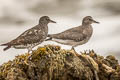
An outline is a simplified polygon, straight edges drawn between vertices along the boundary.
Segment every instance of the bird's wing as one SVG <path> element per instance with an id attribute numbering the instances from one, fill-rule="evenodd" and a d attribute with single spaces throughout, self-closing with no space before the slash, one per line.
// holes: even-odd
<path id="1" fill-rule="evenodd" d="M 43 39 L 43 38 L 45 34 L 46 33 L 42 30 L 40 29 L 38 30 L 37 28 L 33 28 L 31 29 L 30 29 L 21 34 L 21 35 L 14 40 L 10 42 L 12 45 L 16 45 L 25 44 L 29 44 L 38 42 Z"/>
<path id="2" fill-rule="evenodd" d="M 60 33 L 56 34 L 48 35 L 52 38 L 65 40 L 69 40 L 80 41 L 86 38 L 86 36 L 83 32 L 82 28 L 78 27 L 77 27 L 70 29 Z"/>

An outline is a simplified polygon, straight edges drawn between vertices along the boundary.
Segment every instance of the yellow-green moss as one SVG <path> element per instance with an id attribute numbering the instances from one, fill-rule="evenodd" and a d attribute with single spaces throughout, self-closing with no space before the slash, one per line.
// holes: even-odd
<path id="1" fill-rule="evenodd" d="M 98 55 L 92 50 L 91 50 L 87 52 L 85 51 L 80 54 L 76 55 L 75 55 L 76 53 L 75 52 L 71 50 L 67 50 L 61 49 L 61 47 L 60 46 L 52 45 L 45 45 L 44 47 L 40 47 L 36 50 L 35 50 L 31 53 L 27 53 L 20 55 L 16 56 L 14 60 L 13 61 L 9 61 L 6 63 L 2 64 L 2 66 L 0 66 L 0 80 L 5 80 L 7 76 L 8 79 L 11 75 L 19 76 L 19 80 L 20 79 L 24 79 L 20 77 L 20 76 L 24 75 L 25 78 L 23 78 L 26 80 L 27 77 L 35 78 L 36 75 L 40 77 L 40 76 L 44 75 L 42 80 L 44 79 L 44 76 L 49 75 L 49 78 L 53 79 L 52 78 L 53 75 L 56 80 L 57 78 L 61 79 L 62 80 L 63 78 L 58 78 L 62 76 L 66 73 L 68 73 L 74 77 L 78 77 L 78 78 L 83 75 L 86 74 L 87 76 L 83 76 L 86 77 L 86 78 L 82 78 L 85 80 L 87 77 L 89 77 L 93 76 L 92 72 L 90 68 L 90 66 L 92 65 L 88 66 L 91 62 L 89 64 L 89 61 L 93 61 L 95 62 L 91 64 L 97 63 L 95 64 L 106 64 L 108 66 L 113 68 L 118 73 L 113 75 L 117 75 L 120 74 L 120 66 L 117 61 L 115 57 L 113 56 L 109 56 L 105 58 L 102 56 Z M 100 75 L 100 76 L 105 77 L 101 70 Z M 86 62 L 84 62 L 88 59 L 93 59 Z M 102 70 L 103 68 L 100 66 L 98 67 Z M 71 78 L 69 78 L 70 80 L 72 79 L 71 76 L 69 76 Z M 20 73 L 22 75 L 17 75 Z M 18 78 L 14 79 L 12 80 L 18 80 L 16 79 Z M 95 69 L 94 65 L 93 65 L 94 69 Z M 46 71 L 47 73 L 47 74 L 45 73 Z M 83 73 L 85 73 L 84 74 L 80 74 Z M 106 73 L 105 73 L 105 74 L 109 75 Z M 68 75 L 64 75 L 65 76 L 67 76 Z M 14 72 L 15 71 L 17 72 Z M 35 71 L 37 72 L 34 72 Z M 34 73 L 36 74 L 33 74 Z"/>

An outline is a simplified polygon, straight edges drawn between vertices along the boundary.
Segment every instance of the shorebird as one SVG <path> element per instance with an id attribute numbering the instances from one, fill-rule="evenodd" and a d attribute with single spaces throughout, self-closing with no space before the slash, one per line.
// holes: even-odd
<path id="1" fill-rule="evenodd" d="M 85 16 L 87 17 L 84 17 L 82 21 L 82 25 L 77 27 L 72 28 L 64 31 L 60 33 L 54 34 L 49 34 L 48 36 L 49 38 L 45 40 L 47 41 L 51 40 L 65 45 L 71 45 L 72 46 L 72 50 L 76 51 L 75 50 L 74 47 L 76 47 L 76 46 L 84 44 L 88 42 L 92 35 L 93 31 L 92 25 L 90 24 L 95 23 L 100 23 L 96 21 L 90 16 Z"/>
<path id="2" fill-rule="evenodd" d="M 48 23 L 53 22 L 51 23 L 56 23 L 56 22 L 52 20 L 47 16 L 42 16 L 39 20 L 39 21 L 38 25 L 35 26 L 30 29 L 29 29 L 24 32 L 19 36 L 15 39 L 7 43 L 0 45 L 3 46 L 7 46 L 7 47 L 3 49 L 5 51 L 12 47 L 18 49 L 28 49 L 28 53 L 33 50 L 31 49 L 43 42 L 46 38 L 48 34 Z"/>

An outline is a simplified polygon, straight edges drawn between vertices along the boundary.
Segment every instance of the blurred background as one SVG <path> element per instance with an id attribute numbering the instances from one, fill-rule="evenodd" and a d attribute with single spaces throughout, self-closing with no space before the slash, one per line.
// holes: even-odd
<path id="1" fill-rule="evenodd" d="M 95 52 L 102 56 L 113 55 L 115 56 L 120 60 L 120 13 L 120 0 L 0 0 L 0 44 L 5 43 L 14 39 L 18 36 L 23 32 L 28 29 L 38 24 L 38 21 L 40 17 L 46 15 L 50 17 L 53 20 L 57 22 L 57 24 L 49 24 L 49 33 L 56 33 L 61 32 L 67 29 L 81 25 L 81 20 L 82 22 L 83 17 L 88 16 L 92 16 L 95 20 L 100 22 L 100 24 L 93 24 L 94 31 L 92 36 L 89 42 L 83 45 L 79 46 L 75 48 L 78 53 L 80 53 L 80 51 L 89 50 L 95 50 Z M 17 55 L 23 54 L 23 53 L 27 52 L 27 50 L 23 50 L 15 49 L 12 48 L 4 52 L 3 50 L 4 46 L 0 46 L 0 64 L 1 64 L 8 61 L 8 60 L 12 60 Z M 52 44 L 59 45 L 64 49 L 71 49 L 71 46 L 63 45 L 59 44 L 55 42 L 43 42 L 40 46 L 42 46 L 48 44 Z M 39 46 L 37 46 L 35 49 L 38 47 Z"/>

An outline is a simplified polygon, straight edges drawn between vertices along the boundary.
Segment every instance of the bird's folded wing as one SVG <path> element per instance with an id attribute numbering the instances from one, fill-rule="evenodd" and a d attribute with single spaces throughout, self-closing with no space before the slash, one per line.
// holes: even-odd
<path id="1" fill-rule="evenodd" d="M 82 33 L 76 32 L 64 32 L 62 33 L 51 35 L 51 37 L 57 39 L 68 40 L 81 41 L 85 39 L 86 37 L 87 36 Z"/>
<path id="2" fill-rule="evenodd" d="M 34 29 L 30 29 L 26 31 L 14 40 L 10 42 L 12 43 L 10 44 L 16 45 L 25 44 L 29 44 L 39 42 L 41 38 L 42 40 L 44 32 L 45 31 Z"/>

